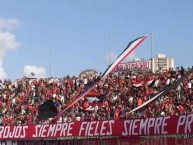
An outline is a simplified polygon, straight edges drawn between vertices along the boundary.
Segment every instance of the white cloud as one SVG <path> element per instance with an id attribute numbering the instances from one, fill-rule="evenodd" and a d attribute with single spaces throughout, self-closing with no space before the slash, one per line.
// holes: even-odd
<path id="1" fill-rule="evenodd" d="M 29 77 L 41 78 L 45 78 L 46 76 L 46 72 L 45 68 L 41 67 L 31 66 L 33 65 L 26 65 L 24 68 L 24 76 Z"/>
<path id="2" fill-rule="evenodd" d="M 19 26 L 20 22 L 16 19 L 6 19 L 0 18 L 0 79 L 4 79 L 8 76 L 7 75 L 3 67 L 3 65 L 4 55 L 7 50 L 14 50 L 20 47 L 20 43 L 15 39 L 15 35 L 10 32 L 9 31 L 14 29 Z"/>

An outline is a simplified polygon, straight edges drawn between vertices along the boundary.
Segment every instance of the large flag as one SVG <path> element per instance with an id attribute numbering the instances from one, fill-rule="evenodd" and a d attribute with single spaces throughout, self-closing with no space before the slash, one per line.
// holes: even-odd
<path id="1" fill-rule="evenodd" d="M 130 42 L 124 50 L 118 57 L 106 70 L 103 74 L 101 80 L 103 80 L 117 65 L 123 61 L 138 47 L 148 36 L 146 35 L 141 37 L 140 37 Z M 74 100 L 68 104 L 67 105 L 65 109 L 61 111 L 58 115 L 54 117 L 52 121 L 54 121 L 58 119 L 64 112 L 72 106 L 86 95 L 97 85 L 100 80 L 97 82 L 92 86 L 86 90 L 81 94 Z"/>
<path id="2" fill-rule="evenodd" d="M 124 50 L 118 57 L 106 70 L 103 74 L 102 79 L 103 79 L 111 72 L 112 72 L 113 69 L 124 60 L 140 45 L 148 36 L 146 35 L 147 36 L 143 36 L 136 39 L 130 42 Z"/>
<path id="3" fill-rule="evenodd" d="M 56 116 L 58 114 L 57 109 L 55 106 L 53 101 L 52 100 L 48 100 L 39 106 L 39 111 L 38 109 L 39 113 L 39 114 L 37 118 L 38 118 L 38 121 L 46 120 L 50 118 L 52 118 Z"/>

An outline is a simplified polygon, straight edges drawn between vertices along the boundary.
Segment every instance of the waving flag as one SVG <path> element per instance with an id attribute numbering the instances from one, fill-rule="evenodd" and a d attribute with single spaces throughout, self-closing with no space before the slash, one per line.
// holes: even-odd
<path id="1" fill-rule="evenodd" d="M 115 67 L 125 59 L 139 46 L 148 36 L 146 35 L 147 36 L 140 37 L 130 42 L 124 50 L 112 64 L 107 69 L 103 74 L 102 79 L 104 79 Z"/>
<path id="2" fill-rule="evenodd" d="M 143 85 L 143 81 L 141 81 L 133 83 L 133 86 L 136 87 L 141 87 Z"/>
<path id="3" fill-rule="evenodd" d="M 32 74 L 30 75 L 35 76 L 35 73 L 33 72 L 30 73 Z"/>
<path id="4" fill-rule="evenodd" d="M 152 79 L 147 80 L 146 85 L 150 87 L 154 85 L 156 80 L 154 78 L 150 78 Z"/>
<path id="5" fill-rule="evenodd" d="M 118 57 L 117 60 L 114 61 L 106 70 L 103 74 L 101 80 L 103 80 L 115 67 L 125 59 L 140 45 L 148 36 L 146 35 L 147 36 L 140 37 L 130 42 L 124 50 Z M 54 121 L 58 119 L 66 110 L 72 106 L 86 95 L 97 85 L 100 80 L 97 82 L 92 86 L 86 90 L 81 94 L 73 101 L 68 104 L 67 104 L 66 108 L 62 111 L 56 116 L 54 117 L 52 121 Z"/>

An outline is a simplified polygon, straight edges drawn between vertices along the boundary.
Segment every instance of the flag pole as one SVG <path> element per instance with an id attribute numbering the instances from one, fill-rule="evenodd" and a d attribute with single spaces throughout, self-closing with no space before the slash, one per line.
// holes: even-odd
<path id="1" fill-rule="evenodd" d="M 154 71 L 153 66 L 154 66 L 153 63 L 153 34 L 151 32 L 151 67 L 152 73 Z"/>
<path id="2" fill-rule="evenodd" d="M 111 50 L 110 43 L 110 39 L 111 39 L 109 35 L 109 67 L 111 64 Z"/>
<path id="3" fill-rule="evenodd" d="M 49 74 L 51 78 L 52 74 L 52 50 L 50 45 L 50 72 L 49 73 L 51 74 Z"/>

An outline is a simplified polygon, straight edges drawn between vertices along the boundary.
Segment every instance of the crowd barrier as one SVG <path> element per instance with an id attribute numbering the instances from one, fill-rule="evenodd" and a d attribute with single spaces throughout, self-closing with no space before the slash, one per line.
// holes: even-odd
<path id="1" fill-rule="evenodd" d="M 193 138 L 168 138 L 152 139 L 132 138 L 110 138 L 108 139 L 82 139 L 76 140 L 78 139 L 70 140 L 28 140 L 10 141 L 0 141 L 0 145 L 192 145 L 193 143 Z"/>

